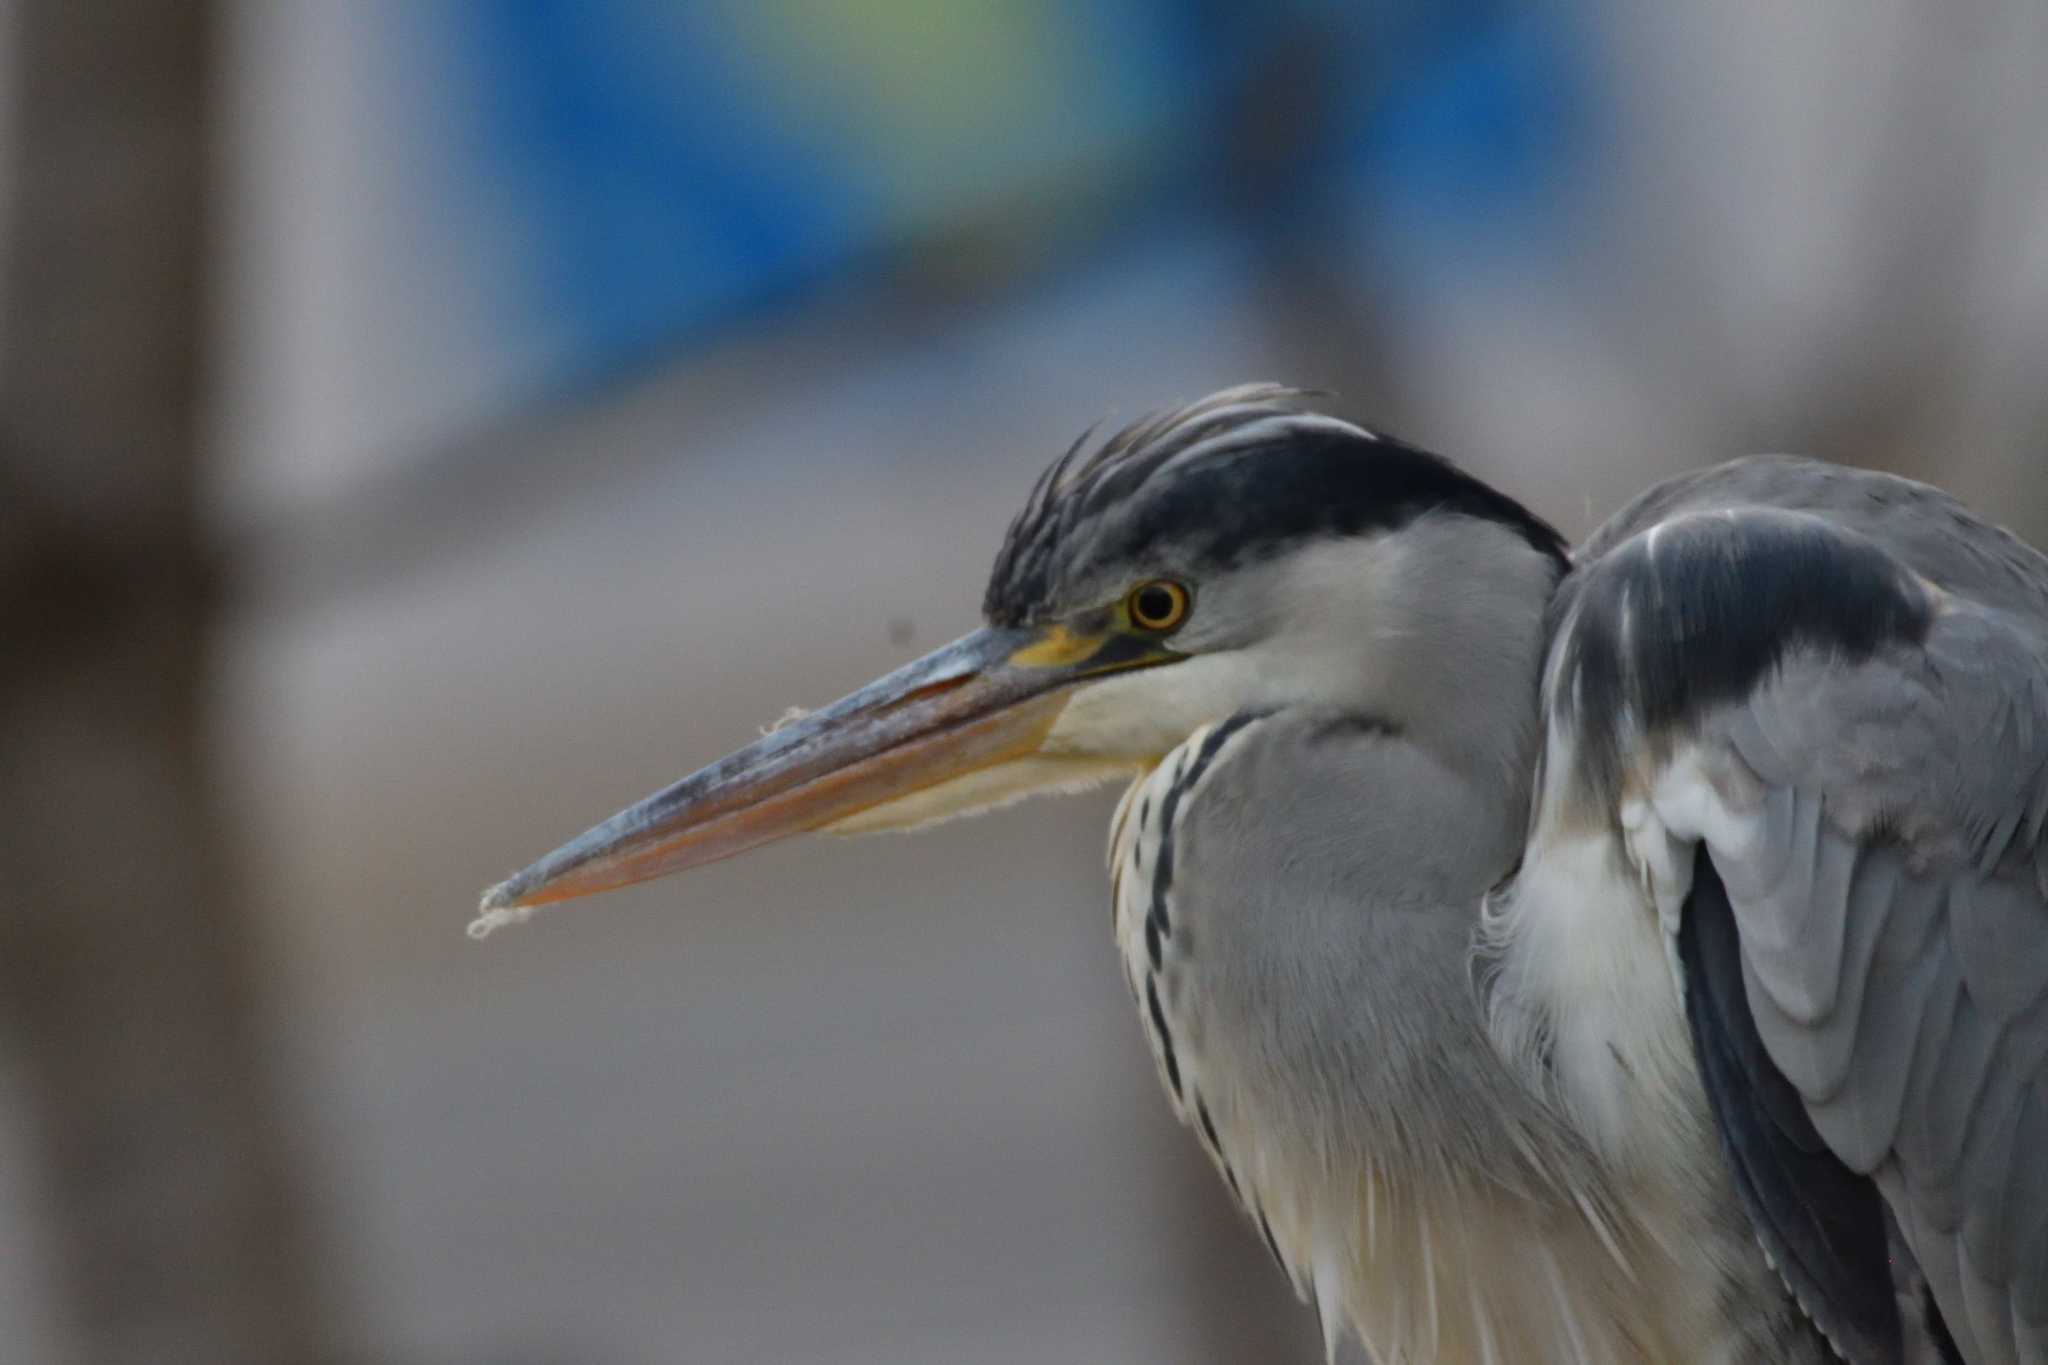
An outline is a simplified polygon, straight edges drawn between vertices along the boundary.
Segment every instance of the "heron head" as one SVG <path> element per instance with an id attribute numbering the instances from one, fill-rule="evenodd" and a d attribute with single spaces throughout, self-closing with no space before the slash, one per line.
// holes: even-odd
<path id="1" fill-rule="evenodd" d="M 853 833 L 917 827 L 1045 792 L 1081 789 L 1146 770 L 1203 724 L 1243 710 L 1308 705 L 1367 710 L 1394 724 L 1425 724 L 1452 708 L 1442 688 L 1501 664 L 1490 652 L 1535 656 L 1543 602 L 1566 560 L 1562 539 L 1523 507 L 1442 459 L 1312 410 L 1298 392 L 1262 384 L 1233 389 L 1137 423 L 1094 446 L 1084 438 L 1044 472 L 1004 539 L 984 597 L 985 626 L 822 709 L 805 715 L 621 812 L 484 894 L 482 925 L 535 906 L 680 871 L 801 831 Z M 1501 621 L 1489 623 L 1484 609 L 1502 578 L 1534 584 L 1534 602 L 1502 602 Z"/>

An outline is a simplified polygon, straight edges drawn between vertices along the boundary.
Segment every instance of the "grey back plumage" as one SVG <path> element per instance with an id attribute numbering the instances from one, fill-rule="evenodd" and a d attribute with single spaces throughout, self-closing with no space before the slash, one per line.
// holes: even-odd
<path id="1" fill-rule="evenodd" d="M 1602 821 L 1647 879 L 1677 955 L 1692 971 L 1710 970 L 1695 941 L 1694 850 L 1724 891 L 1739 947 L 1715 981 L 1687 981 L 1707 1088 L 1747 1205 L 1789 1285 L 1851 1358 L 1896 1359 L 1899 1327 L 1887 1319 L 1891 1284 L 1869 1284 L 1871 1259 L 1822 1234 L 1859 1186 L 1778 1178 L 1801 1151 L 1822 1150 L 1883 1198 L 1969 1361 L 2048 1362 L 2048 666 L 2048 561 L 1935 490 L 1886 476 L 1773 457 L 1726 466 L 1652 491 L 1590 540 L 1559 596 L 1546 692 L 1545 794 L 1529 858 L 1557 858 L 1575 829 Z M 1732 1001 L 1748 1015 L 1702 1030 L 1702 1000 Z"/>

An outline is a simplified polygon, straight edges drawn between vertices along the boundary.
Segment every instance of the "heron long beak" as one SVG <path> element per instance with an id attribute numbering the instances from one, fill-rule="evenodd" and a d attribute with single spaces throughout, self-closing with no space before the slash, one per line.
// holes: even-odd
<path id="1" fill-rule="evenodd" d="M 634 884 L 734 855 L 790 835 L 837 825 L 876 807 L 1037 753 L 1076 683 L 1106 673 L 1163 663 L 1182 657 L 1150 640 L 1115 631 L 1082 635 L 1057 625 L 1041 630 L 982 628 L 823 708 L 773 730 L 755 742 L 629 807 L 484 893 L 474 932 L 483 932 L 540 905 Z"/>

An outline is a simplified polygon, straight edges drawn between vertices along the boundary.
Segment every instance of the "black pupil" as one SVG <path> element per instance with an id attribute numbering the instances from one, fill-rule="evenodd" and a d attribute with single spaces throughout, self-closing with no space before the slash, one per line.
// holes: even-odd
<path id="1" fill-rule="evenodd" d="M 1148 624 L 1162 624 L 1170 620 L 1176 609 L 1176 598 L 1170 590 L 1164 586 L 1154 585 L 1141 589 L 1137 599 L 1137 613 L 1141 622 Z"/>

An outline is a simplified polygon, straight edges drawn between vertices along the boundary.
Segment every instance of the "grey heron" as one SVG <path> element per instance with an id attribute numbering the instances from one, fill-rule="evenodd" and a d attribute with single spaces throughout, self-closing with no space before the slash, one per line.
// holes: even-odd
<path id="1" fill-rule="evenodd" d="M 1445 460 L 1323 413 L 1294 391 L 1250 385 L 1071 447 L 1039 480 L 996 557 L 980 629 L 633 805 L 484 894 L 479 930 L 543 904 L 678 871 L 798 832 L 906 829 L 1045 793 L 1126 781 L 1108 840 L 1115 937 L 1167 1094 L 1333 1343 L 1351 1331 L 1382 1361 L 1895 1361 L 1920 1348 L 1976 1363 L 2048 1361 L 2048 561 L 1931 487 L 1785 457 L 1742 460 L 1662 485 L 1617 515 L 1576 553 L 1532 511 Z"/>

